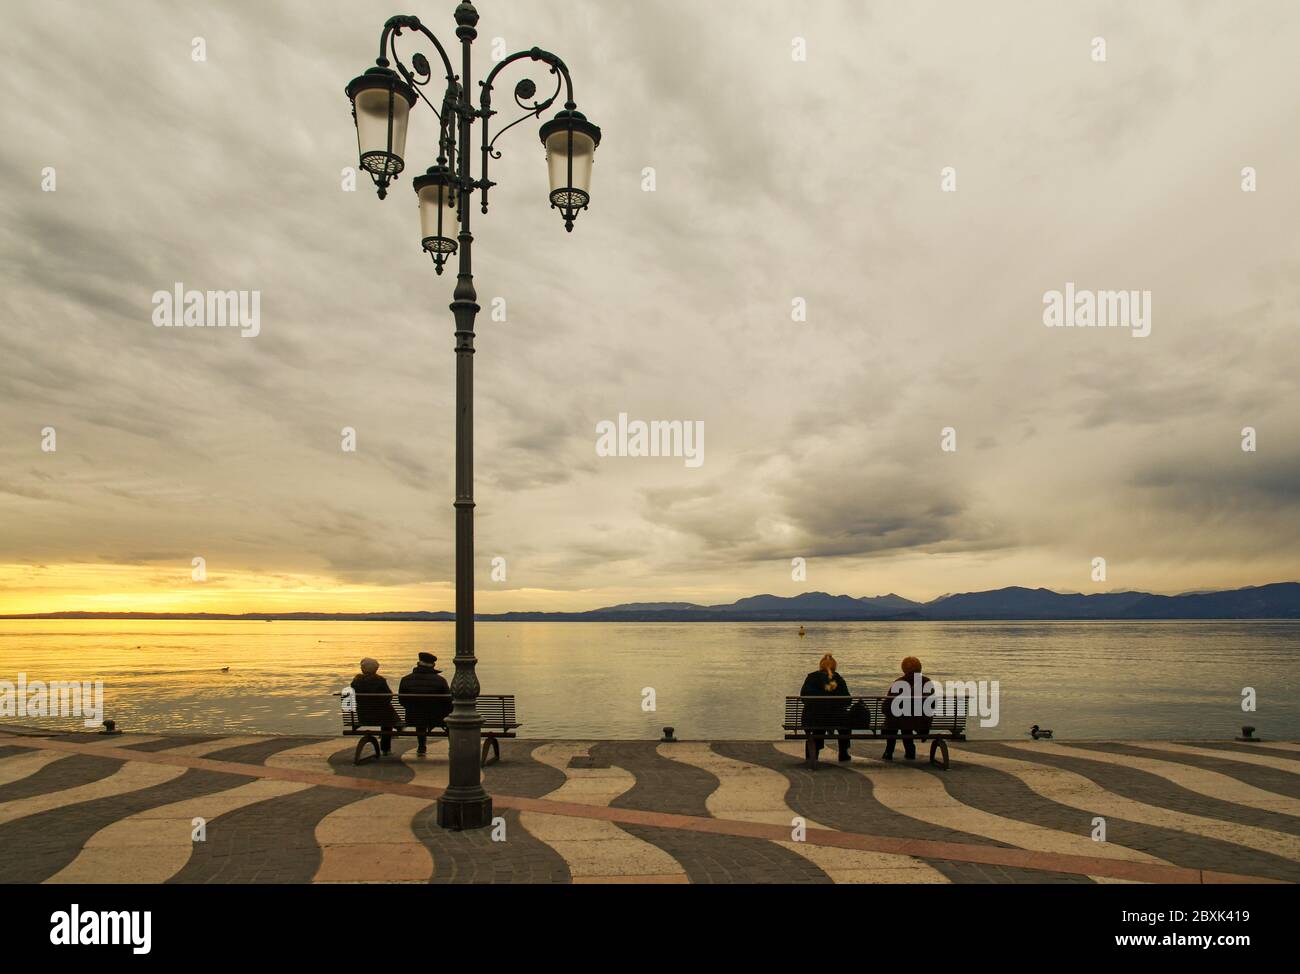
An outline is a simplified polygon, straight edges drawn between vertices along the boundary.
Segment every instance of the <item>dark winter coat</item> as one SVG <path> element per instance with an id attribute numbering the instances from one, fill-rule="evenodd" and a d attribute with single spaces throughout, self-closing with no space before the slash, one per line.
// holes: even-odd
<path id="1" fill-rule="evenodd" d="M 800 692 L 800 696 L 826 698 L 803 701 L 802 722 L 805 727 L 843 726 L 846 722 L 850 691 L 845 680 L 836 672 L 832 672 L 829 677 L 820 669 L 807 675 Z"/>
<path id="2" fill-rule="evenodd" d="M 933 696 L 937 689 L 929 678 L 917 673 L 920 678 L 920 699 L 910 699 L 905 703 L 899 705 L 904 711 L 905 716 L 896 716 L 893 709 L 895 697 L 912 698 L 916 689 L 913 676 L 900 675 L 887 691 L 887 699 L 883 702 L 885 731 L 894 730 L 920 734 L 928 733 L 933 717 L 925 715 L 922 708 L 924 698 Z"/>
<path id="3" fill-rule="evenodd" d="M 399 686 L 399 700 L 405 711 L 408 724 L 427 727 L 442 725 L 452 708 L 449 684 L 431 664 L 419 664 L 401 679 Z M 446 694 L 444 699 L 431 699 L 408 696 L 414 694 Z"/>
<path id="4" fill-rule="evenodd" d="M 350 685 L 357 695 L 357 722 L 363 726 L 394 727 L 400 728 L 402 725 L 391 701 L 392 692 L 385 678 L 377 674 L 369 675 L 358 673 L 353 679 Z M 388 694 L 387 699 L 379 697 L 363 696 L 365 694 Z"/>

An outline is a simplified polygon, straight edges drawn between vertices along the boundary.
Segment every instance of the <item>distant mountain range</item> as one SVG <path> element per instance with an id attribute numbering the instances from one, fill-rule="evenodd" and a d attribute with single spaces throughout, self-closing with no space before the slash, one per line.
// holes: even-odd
<path id="1" fill-rule="evenodd" d="M 519 611 L 475 616 L 482 621 L 697 622 L 824 621 L 1053 620 L 1230 619 L 1300 619 L 1300 582 L 1286 582 L 1219 592 L 1199 592 L 1168 596 L 1129 591 L 1088 595 L 1014 586 L 983 592 L 949 594 L 922 604 L 894 594 L 862 598 L 814 591 L 791 597 L 758 594 L 728 604 L 702 605 L 686 602 L 627 603 L 583 612 Z M 454 612 L 327 613 L 311 612 L 226 614 L 216 613 L 69 612 L 3 615 L 0 619 L 83 619 L 302 621 L 451 621 Z"/>

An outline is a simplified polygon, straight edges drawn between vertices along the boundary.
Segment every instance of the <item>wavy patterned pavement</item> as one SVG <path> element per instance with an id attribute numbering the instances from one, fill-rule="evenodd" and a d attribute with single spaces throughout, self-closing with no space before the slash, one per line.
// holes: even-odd
<path id="1" fill-rule="evenodd" d="M 414 824 L 417 815 L 431 806 L 430 800 L 398 795 L 377 795 L 348 803 L 325 815 L 316 826 L 315 839 L 321 850 L 321 861 L 313 878 L 316 883 L 357 882 L 429 883 L 434 874 L 434 858 L 417 836 Z M 425 756 L 417 756 L 413 748 L 402 751 L 402 767 L 414 783 L 446 788 L 448 771 L 448 748 L 446 739 L 432 739 Z"/>
<path id="2" fill-rule="evenodd" d="M 951 795 L 969 807 L 982 810 L 1005 818 L 1041 826 L 1062 834 L 1091 839 L 1094 815 L 1087 810 L 1053 801 L 1030 788 L 1016 774 L 964 760 L 970 744 L 957 751 L 963 757 L 947 772 L 935 772 Z M 1193 840 L 1194 848 L 1188 848 L 1187 838 L 1183 833 L 1134 821 L 1111 818 L 1107 822 L 1107 844 L 1112 844 L 1184 867 L 1196 868 L 1206 863 L 1200 856 L 1207 846 L 1225 855 L 1237 848 L 1204 840 Z M 1099 882 L 1117 881 L 1093 875 L 1089 878 Z"/>
<path id="3" fill-rule="evenodd" d="M 719 787 L 709 795 L 706 803 L 709 813 L 715 817 L 782 826 L 793 831 L 795 817 L 803 817 L 807 828 L 829 828 L 795 812 L 784 800 L 789 785 L 783 775 L 769 768 L 722 755 L 707 743 L 683 742 L 659 745 L 659 752 L 663 757 L 704 770 L 719 780 Z M 807 859 L 837 883 L 946 883 L 949 879 L 933 867 L 914 857 L 815 845 L 794 841 L 781 841 L 776 844 Z"/>
<path id="4" fill-rule="evenodd" d="M 1043 852 L 1160 863 L 1165 861 L 1151 855 L 1113 843 L 1096 843 L 1088 835 L 1058 831 L 1052 828 L 991 813 L 968 805 L 949 794 L 945 787 L 946 774 L 930 772 L 924 768 L 892 765 L 881 762 L 856 761 L 846 767 L 870 780 L 874 799 L 895 812 L 931 826 L 980 836 L 1015 847 Z M 778 749 L 795 757 L 803 757 L 802 746 L 777 745 Z"/>
<path id="5" fill-rule="evenodd" d="M 692 830 L 620 823 L 620 827 L 634 836 L 658 846 L 682 864 L 691 883 L 831 883 L 831 878 L 806 858 L 765 839 L 736 836 L 705 835 Z M 703 817 L 710 817 L 706 799 L 719 787 L 719 780 L 711 773 L 664 757 L 650 741 L 603 742 L 590 749 L 594 763 L 602 767 L 614 765 L 633 773 L 636 784 L 610 803 L 611 807 Z"/>
<path id="6" fill-rule="evenodd" d="M 1031 745 L 1016 743 L 1006 745 L 1014 749 L 1068 757 L 1079 757 L 1145 772 L 1162 778 L 1177 786 L 1215 800 L 1229 802 L 1268 812 L 1300 817 L 1300 801 L 1255 787 L 1240 780 L 1203 767 L 1142 756 L 1130 752 L 1116 753 L 1085 746 L 1069 746 L 1039 742 Z"/>
<path id="7" fill-rule="evenodd" d="M 326 815 L 316 826 L 315 839 L 321 850 L 321 861 L 313 877 L 313 882 L 375 882 L 418 883 L 429 882 L 434 872 L 433 858 L 415 834 L 413 824 L 415 816 L 430 805 L 429 800 L 397 795 L 376 795 L 346 805 Z"/>
<path id="8" fill-rule="evenodd" d="M 0 804 L 89 784 L 108 776 L 120 768 L 121 762 L 100 760 L 90 756 L 53 751 L 36 751 L 24 748 L 13 747 L 10 756 L 0 760 Z M 98 736 L 84 735 L 86 747 L 103 746 L 128 746 L 156 742 L 159 737 L 135 735 Z"/>
<path id="9" fill-rule="evenodd" d="M 504 821 L 506 841 L 493 841 L 494 830 L 478 830 L 471 832 L 450 832 L 436 825 L 436 809 L 431 806 L 416 816 L 413 826 L 419 839 L 429 850 L 434 862 L 433 884 L 502 883 L 516 882 L 546 884 L 569 883 L 572 878 L 564 859 L 558 852 L 528 832 L 522 824 L 519 810 L 497 806 L 494 815 Z M 507 739 L 501 742 L 501 761 L 489 765 L 484 771 L 484 787 L 492 794 L 538 798 L 562 787 L 566 779 L 564 772 L 533 758 L 534 752 L 545 745 L 538 742 Z"/>
<path id="10" fill-rule="evenodd" d="M 60 790 L 6 802 L 0 806 L 0 827 L 23 818 L 62 807 L 127 793 L 169 782 L 185 773 L 185 769 L 124 762 L 116 771 L 96 781 Z"/>
<path id="11" fill-rule="evenodd" d="M 65 760 L 70 756 L 54 752 L 35 752 L 16 749 L 17 754 L 0 758 L 0 788 L 28 777 L 55 761 Z"/>
<path id="12" fill-rule="evenodd" d="M 447 781 L 447 742 L 434 738 L 428 756 L 415 756 L 413 739 L 397 738 L 392 756 L 353 766 L 355 739 L 188 735 L 13 735 L 0 731 L 0 882 L 602 883 L 1197 882 L 1300 879 L 1300 751 L 1219 747 L 1216 742 L 975 742 L 955 748 L 953 769 L 942 773 L 920 762 L 830 761 L 808 770 L 798 742 L 503 742 L 502 761 L 484 771 L 485 785 L 495 797 L 499 827 L 462 833 L 436 827 L 434 800 Z M 1091 841 L 1092 819 L 1105 816 L 1109 842 Z M 809 828 L 805 842 L 790 836 L 797 816 Z M 193 841 L 194 818 L 206 820 L 206 841 Z"/>
<path id="13" fill-rule="evenodd" d="M 227 789 L 245 779 L 178 766 L 93 756 L 95 751 L 127 743 L 116 755 L 136 751 L 145 754 L 168 751 L 183 758 L 204 752 L 204 745 L 185 745 L 186 737 L 123 740 L 119 737 L 107 745 L 101 740 L 87 746 L 88 754 L 76 755 L 49 768 L 57 773 L 78 772 L 74 762 L 85 761 L 97 764 L 93 781 L 48 793 L 37 808 L 32 803 L 41 796 L 0 806 L 0 849 L 0 875 L 10 882 L 40 882 L 58 874 L 79 857 L 86 843 L 113 824 L 151 808 L 203 794 Z M 130 853 L 101 859 L 95 882 L 126 882 L 140 858 L 138 848 Z"/>
<path id="14" fill-rule="evenodd" d="M 836 829 L 848 832 L 924 840 L 928 843 L 954 843 L 967 848 L 1014 849 L 1013 845 L 970 831 L 937 826 L 900 813 L 875 798 L 871 779 L 852 770 L 865 760 L 857 755 L 850 764 L 826 759 L 814 770 L 807 768 L 798 742 L 784 742 L 774 745 L 735 742 L 713 746 L 726 755 L 766 766 L 784 775 L 790 786 L 785 799 L 790 807 L 808 817 L 815 817 Z M 995 865 L 938 855 L 927 862 L 952 883 L 1009 883 L 1026 882 L 1085 883 L 1093 881 L 1072 870 L 1050 872 L 1007 864 Z M 872 760 L 865 764 L 905 775 L 924 773 L 926 765 L 903 761 L 890 764 Z"/>
<path id="15" fill-rule="evenodd" d="M 111 763 L 64 752 L 35 750 L 22 746 L 6 745 L 0 748 L 0 804 L 28 797 L 89 783 L 109 775 L 120 766 L 120 762 Z M 112 739 L 119 742 L 126 738 L 126 743 L 151 741 L 157 738 L 121 735 Z M 76 761 L 70 768 L 66 763 L 32 781 L 28 780 L 57 762 Z"/>
<path id="16" fill-rule="evenodd" d="M 1276 750 L 1300 757 L 1300 743 L 1276 741 L 1262 741 L 1249 744 L 1237 742 L 1195 742 L 1201 746 L 1219 747 L 1236 752 L 1256 751 L 1261 749 L 1265 751 Z"/>
<path id="17" fill-rule="evenodd" d="M 1266 749 L 1271 748 L 1279 750 L 1286 750 L 1300 758 L 1300 744 L 1296 744 L 1295 741 L 1261 741 Z M 1235 750 L 1244 750 L 1248 748 L 1255 748 L 1254 744 L 1228 744 L 1226 745 Z"/>
<path id="18" fill-rule="evenodd" d="M 1213 771 L 1249 786 L 1300 801 L 1300 777 L 1285 771 L 1238 762 L 1219 756 L 1212 750 L 1207 750 L 1205 754 L 1165 750 L 1124 743 L 1104 742 L 1088 742 L 1077 745 L 1083 748 L 1117 754 L 1129 754 L 1139 757 L 1165 761 Z"/>
<path id="19" fill-rule="evenodd" d="M 170 754 L 200 757 L 228 751 L 237 747 L 244 747 L 268 740 L 265 735 L 248 735 L 246 736 L 212 737 L 181 744 L 166 749 Z M 151 744 L 138 749 L 152 748 Z M 177 741 L 185 741 L 183 737 Z"/>
<path id="20" fill-rule="evenodd" d="M 1205 769 L 1174 762 L 1165 762 L 1160 774 L 1139 766 L 1137 762 L 1124 760 L 1122 756 L 1080 746 L 1070 747 L 1055 745 L 1044 748 L 1014 744 L 999 745 L 1004 753 L 1026 755 L 1037 761 L 1080 773 L 1113 792 L 1132 800 L 1160 806 L 1170 811 L 1229 822 L 1287 836 L 1300 848 L 1300 820 L 1271 808 L 1259 808 L 1249 800 L 1239 802 L 1223 797 L 1215 797 L 1182 785 L 1178 777 L 1183 773 L 1188 781 Z M 1273 849 L 1289 856 L 1292 844 L 1285 843 Z M 1250 790 L 1243 785 L 1239 792 L 1244 796 Z M 1285 801 L 1282 795 L 1276 800 Z"/>
<path id="21" fill-rule="evenodd" d="M 206 842 L 194 844 L 191 857 L 170 881 L 175 882 L 265 883 L 270 882 L 308 883 L 315 877 L 323 858 L 315 833 L 318 824 L 333 811 L 367 797 L 359 793 L 314 784 L 281 792 L 225 812 L 209 823 Z M 306 740 L 281 737 L 212 753 L 214 759 L 237 760 L 290 770 L 339 773 L 341 769 L 331 764 L 330 758 L 345 756 L 350 771 L 354 744 L 342 738 Z"/>
<path id="22" fill-rule="evenodd" d="M 462 881 L 467 874 L 483 879 L 482 870 L 465 869 L 467 859 L 461 838 L 471 833 L 450 833 L 432 826 L 432 799 L 387 794 L 367 795 L 316 785 L 260 779 L 215 794 L 147 810 L 93 836 L 77 859 L 52 879 L 57 882 L 89 881 L 111 868 L 111 881 L 242 882 L 281 881 L 346 882 Z M 447 776 L 447 741 L 431 739 L 428 756 L 416 757 L 412 741 L 395 741 L 395 756 L 354 767 L 351 762 L 355 741 L 256 737 L 221 739 L 171 751 L 318 775 L 338 775 L 443 787 Z M 534 879 L 568 881 L 569 875 L 558 856 L 524 831 L 513 811 L 504 814 L 512 825 L 509 853 L 494 857 L 511 868 L 496 878 L 516 879 L 519 864 L 534 866 Z M 159 821 L 173 826 L 153 860 L 122 869 L 118 861 L 126 849 L 135 848 Z M 190 843 L 191 821 L 196 814 L 207 819 L 208 835 L 205 843 Z M 564 775 L 546 767 L 547 791 L 564 782 Z M 450 846 L 437 870 L 430 850 Z M 490 847 L 505 854 L 506 843 Z M 509 757 L 515 742 L 508 742 L 505 749 Z M 473 833 L 472 843 L 488 833 Z"/>
<path id="23" fill-rule="evenodd" d="M 1209 842 L 1174 845 L 1175 850 L 1190 848 L 1198 862 L 1226 860 L 1236 865 L 1236 871 L 1296 881 L 1300 874 L 1300 842 L 1293 836 L 1240 823 L 1179 811 L 1119 794 L 1093 780 L 1088 772 L 1096 773 L 1096 763 L 1089 769 L 1089 762 L 1058 758 L 1047 752 L 1036 753 L 1037 761 L 1010 755 L 1029 754 L 999 744 L 986 748 L 966 748 L 961 752 L 964 761 L 1006 772 L 1018 778 L 1033 791 L 1055 803 L 1072 807 L 1094 816 L 1126 820 L 1186 834 Z M 1177 862 L 1173 855 L 1164 857 Z"/>
<path id="24" fill-rule="evenodd" d="M 54 739 L 67 740 L 74 740 L 83 746 L 94 748 L 100 747 L 127 748 L 138 749 L 147 746 L 160 744 L 165 747 L 181 742 L 175 738 L 168 736 L 141 734 L 118 733 L 113 735 L 99 734 L 81 734 L 61 735 Z"/>
<path id="25" fill-rule="evenodd" d="M 1170 742 L 1141 742 L 1142 747 L 1183 755 L 1193 755 L 1206 758 L 1216 758 L 1263 767 L 1295 775 L 1300 775 L 1300 762 L 1292 758 L 1275 756 L 1260 752 L 1248 752 L 1241 750 L 1214 749 Z"/>
<path id="26" fill-rule="evenodd" d="M 351 765 L 354 744 L 342 738 L 328 738 L 278 750 L 268 755 L 260 762 L 269 767 L 321 772 L 336 770 L 336 766 L 332 765 L 331 758 L 338 756 L 341 762 L 346 755 L 347 765 Z M 382 762 L 372 762 L 358 767 L 378 767 Z"/>
<path id="27" fill-rule="evenodd" d="M 45 881 L 52 883 L 97 883 L 108 877 L 119 883 L 162 883 L 168 881 L 187 864 L 196 844 L 193 838 L 195 817 L 204 819 L 209 827 L 222 815 L 253 803 L 304 789 L 307 785 L 267 780 L 252 780 L 234 787 L 144 809 L 116 820 L 93 834 L 73 861 Z M 261 737 L 216 739 L 169 749 L 171 754 L 202 757 L 259 742 Z"/>
<path id="28" fill-rule="evenodd" d="M 529 833 L 556 851 L 565 861 L 573 882 L 687 883 L 687 872 L 677 860 L 657 846 L 633 835 L 612 822 L 526 811 L 520 813 L 520 822 Z M 589 760 L 591 744 L 563 742 L 539 746 L 532 754 L 535 759 L 562 772 L 566 776 L 563 785 L 543 796 L 551 800 L 605 806 L 635 786 L 635 777 L 625 770 L 615 767 L 574 766 L 575 759 Z"/>

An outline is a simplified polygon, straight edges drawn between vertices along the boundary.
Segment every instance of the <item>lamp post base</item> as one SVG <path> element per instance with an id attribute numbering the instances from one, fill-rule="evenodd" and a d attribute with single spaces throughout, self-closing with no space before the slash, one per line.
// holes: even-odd
<path id="1" fill-rule="evenodd" d="M 438 826 L 445 829 L 458 830 L 485 828 L 491 825 L 493 817 L 493 805 L 491 797 L 479 788 L 477 794 L 457 795 L 454 788 L 450 788 L 436 803 L 436 821 Z"/>

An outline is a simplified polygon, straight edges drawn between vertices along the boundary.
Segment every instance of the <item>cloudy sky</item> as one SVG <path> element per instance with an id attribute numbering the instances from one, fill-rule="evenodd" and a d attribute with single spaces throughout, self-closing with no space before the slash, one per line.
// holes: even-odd
<path id="1" fill-rule="evenodd" d="M 1296 390 L 1300 309 L 1299 7 L 1293 3 L 924 3 L 574 0 L 482 1 L 474 81 L 489 70 L 494 37 L 510 51 L 539 45 L 567 59 L 581 110 L 603 127 L 590 206 L 569 235 L 548 205 L 545 161 L 532 119 L 503 137 L 489 215 L 474 214 L 476 284 L 484 308 L 504 297 L 507 321 L 480 316 L 475 360 L 479 609 L 579 609 L 632 600 L 726 601 L 756 592 L 933 595 L 1016 584 L 1080 591 L 1222 588 L 1300 578 L 1300 393 Z M 452 607 L 453 283 L 424 257 L 409 177 L 381 204 L 367 184 L 343 188 L 357 145 L 343 85 L 373 62 L 384 17 L 409 11 L 452 41 L 452 0 L 410 5 L 245 0 L 208 4 L 8 0 L 0 50 L 5 89 L 0 169 L 0 612 L 88 609 L 443 609 Z M 175 286 L 261 292 L 261 333 L 153 326 L 151 295 Z M 1152 330 L 1043 327 L 1043 294 L 1070 282 L 1082 289 L 1151 291 Z M 704 422 L 704 462 L 596 455 L 596 424 L 618 418 Z M 407 170 L 430 164 L 434 131 L 427 109 L 413 115 Z M 506 71 L 498 107 L 528 67 Z M 793 557 L 807 559 L 807 581 L 791 580 Z M 491 558 L 505 558 L 506 581 L 490 580 Z M 356 452 L 341 449 L 343 427 L 357 430 Z M 1256 170 L 1257 191 L 1242 191 L 1243 167 Z M 205 558 L 207 581 L 191 580 L 193 558 Z M 1257 450 L 1241 450 L 1245 426 L 1256 429 Z M 943 428 L 955 429 L 956 451 L 940 449 Z"/>

